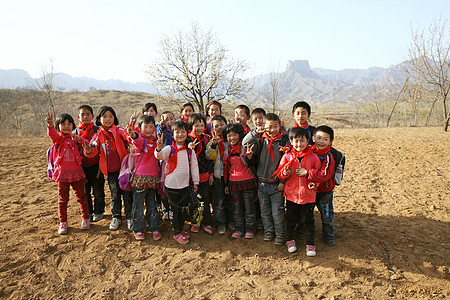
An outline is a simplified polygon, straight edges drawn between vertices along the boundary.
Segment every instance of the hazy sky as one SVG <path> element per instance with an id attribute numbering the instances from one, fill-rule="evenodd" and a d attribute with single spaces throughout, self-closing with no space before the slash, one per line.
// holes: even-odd
<path id="1" fill-rule="evenodd" d="M 34 77 L 39 77 L 43 65 L 47 65 L 52 58 L 55 72 L 63 72 L 75 77 L 84 76 L 100 79 L 120 79 L 133 82 L 146 81 L 145 68 L 158 56 L 159 42 L 162 37 L 190 27 L 193 20 L 205 29 L 212 28 L 220 41 L 228 50 L 231 57 L 249 62 L 252 68 L 248 75 L 257 75 L 274 70 L 283 71 L 288 60 L 309 60 L 311 67 L 324 68 L 339 70 L 347 68 L 389 67 L 406 59 L 411 39 L 411 26 L 427 27 L 435 18 L 450 19 L 450 0 L 399 0 L 365 1 L 361 0 L 281 1 L 268 1 L 232 0 L 224 1 L 202 0 L 132 1 L 95 0 L 59 1 L 41 0 L 37 1 L 3 0 L 0 5 L 1 16 L 0 21 L 0 69 L 24 69 Z"/>

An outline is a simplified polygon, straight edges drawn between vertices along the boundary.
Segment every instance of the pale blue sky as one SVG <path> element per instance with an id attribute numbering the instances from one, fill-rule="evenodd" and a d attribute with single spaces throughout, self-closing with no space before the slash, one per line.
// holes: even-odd
<path id="1" fill-rule="evenodd" d="M 427 27 L 435 18 L 450 19 L 450 0 L 406 1 L 385 0 L 379 1 L 348 0 L 334 1 L 215 1 L 211 0 L 189 1 L 131 1 L 96 0 L 60 1 L 43 0 L 37 1 L 14 0 L 7 1 L 3 0 L 0 5 L 1 16 L 0 21 L 0 69 L 24 69 L 34 77 L 39 76 L 42 65 L 46 65 L 52 57 L 56 72 L 63 72 L 73 76 L 84 76 L 100 79 L 120 79 L 133 82 L 146 81 L 145 70 L 158 54 L 159 40 L 165 35 L 171 35 L 181 29 L 190 27 L 191 22 L 196 21 L 204 30 L 212 27 L 220 41 L 228 50 L 231 57 L 249 62 L 252 67 L 248 75 L 256 75 L 275 70 L 284 71 L 287 61 L 299 59 L 309 60 L 311 67 L 324 68 L 339 70 L 347 68 L 389 67 L 406 59 L 411 39 L 411 26 Z"/>

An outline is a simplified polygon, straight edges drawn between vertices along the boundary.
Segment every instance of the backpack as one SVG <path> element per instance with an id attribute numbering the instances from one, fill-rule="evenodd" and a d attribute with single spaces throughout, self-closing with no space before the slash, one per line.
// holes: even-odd
<path id="1" fill-rule="evenodd" d="M 47 150 L 46 154 L 47 160 L 47 175 L 53 182 L 53 179 L 52 178 L 55 171 L 56 166 L 54 164 L 55 159 L 54 158 L 55 154 L 57 151 L 56 147 L 57 146 L 53 145 Z"/>
<path id="2" fill-rule="evenodd" d="M 330 151 L 335 161 L 335 172 L 334 176 L 335 182 L 336 185 L 340 185 L 343 178 L 343 175 L 345 163 L 345 155 L 341 152 L 332 147 Z"/>
<path id="3" fill-rule="evenodd" d="M 145 138 L 144 143 L 141 153 L 137 153 L 133 152 L 129 153 L 124 157 L 122 161 L 118 179 L 120 189 L 127 191 L 132 191 L 131 182 L 133 178 L 138 164 L 142 156 L 142 153 L 147 151 L 147 143 Z M 136 156 L 140 155 L 139 156 L 136 163 Z"/>

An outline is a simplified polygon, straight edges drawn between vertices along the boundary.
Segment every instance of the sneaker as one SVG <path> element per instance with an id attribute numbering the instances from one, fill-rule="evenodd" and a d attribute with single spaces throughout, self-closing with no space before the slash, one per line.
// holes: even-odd
<path id="1" fill-rule="evenodd" d="M 245 239 L 253 239 L 255 235 L 255 233 L 253 232 L 246 232 L 245 237 Z"/>
<path id="2" fill-rule="evenodd" d="M 58 234 L 63 235 L 67 233 L 67 222 L 60 222 L 58 230 Z"/>
<path id="3" fill-rule="evenodd" d="M 325 240 L 325 241 L 328 246 L 332 246 L 335 245 L 335 240 L 333 239 L 327 239 L 329 240 Z"/>
<path id="4" fill-rule="evenodd" d="M 82 219 L 80 226 L 80 229 L 85 230 L 86 230 L 90 228 L 90 220 L 89 218 L 87 219 Z"/>
<path id="5" fill-rule="evenodd" d="M 97 222 L 103 219 L 104 218 L 104 214 L 102 213 L 100 214 L 94 214 L 92 218 L 92 222 Z"/>
<path id="6" fill-rule="evenodd" d="M 136 240 L 144 240 L 145 238 L 145 234 L 141 232 L 133 232 L 133 234 Z"/>
<path id="7" fill-rule="evenodd" d="M 169 221 L 169 213 L 168 212 L 164 212 L 163 215 L 162 220 L 166 222 Z"/>
<path id="8" fill-rule="evenodd" d="M 264 241 L 272 241 L 274 238 L 274 234 L 271 232 L 266 232 L 264 235 Z"/>
<path id="9" fill-rule="evenodd" d="M 182 235 L 184 234 L 181 233 L 177 235 L 173 235 L 173 238 L 180 244 L 187 244 L 189 241 L 189 239 Z"/>
<path id="10" fill-rule="evenodd" d="M 180 233 L 186 238 L 190 238 L 190 236 L 189 232 L 188 232 L 185 230 L 184 230 Z"/>
<path id="11" fill-rule="evenodd" d="M 278 237 L 275 237 L 274 243 L 277 245 L 281 246 L 284 245 L 285 241 L 285 239 L 286 238 L 282 237 L 276 236 Z"/>
<path id="12" fill-rule="evenodd" d="M 154 231 L 153 233 L 152 231 L 153 240 L 160 240 L 162 236 L 160 232 L 158 231 Z"/>
<path id="13" fill-rule="evenodd" d="M 226 227 L 224 226 L 219 226 L 217 230 L 217 233 L 221 235 L 225 234 L 226 230 Z"/>
<path id="14" fill-rule="evenodd" d="M 130 219 L 125 220 L 127 221 L 127 227 L 130 231 L 131 230 L 132 222 L 132 220 Z"/>
<path id="15" fill-rule="evenodd" d="M 203 230 L 207 233 L 212 235 L 213 233 L 213 228 L 211 226 L 207 225 L 208 226 L 203 226 Z"/>
<path id="16" fill-rule="evenodd" d="M 243 233 L 238 231 L 236 231 L 232 234 L 232 238 L 236 238 L 237 239 L 242 237 L 243 235 Z"/>
<path id="17" fill-rule="evenodd" d="M 200 229 L 200 227 L 196 224 L 192 224 L 191 227 L 191 232 L 196 233 L 198 233 Z"/>
<path id="18" fill-rule="evenodd" d="M 295 240 L 291 240 L 286 242 L 286 246 L 288 247 L 288 251 L 289 253 L 293 253 L 293 252 L 297 251 L 297 246 L 296 248 Z"/>
<path id="19" fill-rule="evenodd" d="M 316 256 L 315 246 L 311 245 L 306 245 L 306 255 L 309 256 Z"/>
<path id="20" fill-rule="evenodd" d="M 110 224 L 109 229 L 112 230 L 117 230 L 120 225 L 121 221 L 119 218 L 115 218 L 113 217 Z"/>

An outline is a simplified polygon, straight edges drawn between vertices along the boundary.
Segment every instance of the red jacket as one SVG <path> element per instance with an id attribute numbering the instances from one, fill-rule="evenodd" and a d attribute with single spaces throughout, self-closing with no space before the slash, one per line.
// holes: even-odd
<path id="1" fill-rule="evenodd" d="M 88 156 L 84 150 L 85 157 L 93 157 L 99 153 L 100 153 L 99 163 L 99 167 L 102 172 L 106 177 L 108 173 L 107 160 L 107 153 L 103 145 L 106 139 L 105 135 L 100 128 L 97 133 L 93 137 L 91 141 L 92 149 L 92 153 Z M 123 159 L 129 152 L 128 147 L 128 136 L 124 128 L 113 125 L 108 131 L 112 133 L 116 147 L 116 151 L 118 152 L 120 159 L 121 163 Z"/>
<path id="2" fill-rule="evenodd" d="M 99 164 L 99 155 L 97 155 L 91 158 L 92 157 L 87 157 L 84 155 L 83 154 L 82 161 L 82 166 L 90 166 Z M 89 141 L 90 141 L 98 130 L 100 130 L 99 127 L 94 125 L 94 127 L 90 129 L 89 130 L 87 133 L 85 138 Z M 80 136 L 82 132 L 83 132 L 86 130 L 79 127 L 77 127 L 77 131 L 76 134 Z"/>
<path id="3" fill-rule="evenodd" d="M 291 165 L 291 169 L 294 170 L 301 168 L 305 168 L 308 172 L 307 176 L 298 177 L 293 170 L 289 175 L 280 174 L 280 179 L 286 180 L 284 190 L 284 194 L 287 200 L 299 204 L 314 203 L 315 201 L 318 182 L 313 181 L 308 179 L 309 173 L 313 170 L 318 170 L 321 166 L 319 158 L 316 154 L 312 153 L 302 159 L 302 160 L 300 165 L 298 159 L 295 159 Z M 280 166 L 290 161 L 294 155 L 293 151 L 283 154 L 283 156 L 280 162 Z M 310 190 L 308 187 L 309 182 L 313 182 L 316 184 L 316 188 Z"/>
<path id="4" fill-rule="evenodd" d="M 321 168 L 317 170 L 311 170 L 308 173 L 308 180 L 315 182 L 320 182 L 317 192 L 328 192 L 333 190 L 335 186 L 334 174 L 335 172 L 335 162 L 332 154 L 329 151 L 322 160 L 321 158 Z"/>

